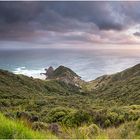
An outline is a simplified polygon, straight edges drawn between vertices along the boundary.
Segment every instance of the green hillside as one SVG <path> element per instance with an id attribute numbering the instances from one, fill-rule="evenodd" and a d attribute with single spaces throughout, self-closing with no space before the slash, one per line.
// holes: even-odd
<path id="1" fill-rule="evenodd" d="M 97 99 L 103 100 L 108 102 L 112 101 L 116 102 L 120 102 L 120 104 L 124 104 L 128 105 L 135 104 L 140 104 L 140 64 L 139 64 L 135 66 L 118 73 L 112 75 L 108 75 L 102 76 L 86 84 L 87 91 L 88 90 L 89 90 L 95 95 Z"/>
<path id="2" fill-rule="evenodd" d="M 63 66 L 58 67 L 55 71 L 56 78 L 45 80 L 36 79 L 22 75 L 16 75 L 8 71 L 0 70 L 0 108 L 1 112 L 8 118 L 17 121 L 22 120 L 26 122 L 30 126 L 29 129 L 38 130 L 36 131 L 44 132 L 49 131 L 59 138 L 125 138 L 135 138 L 139 137 L 138 128 L 133 128 L 133 123 L 137 123 L 140 117 L 140 64 L 115 74 L 103 76 L 89 82 L 79 81 L 79 86 L 77 86 L 77 81 L 73 80 L 73 78 L 68 78 L 69 81 L 60 79 L 74 76 L 79 77 L 79 76 L 69 69 Z M 131 128 L 126 131 L 133 131 L 133 135 L 130 133 L 126 134 L 121 134 L 118 132 L 119 128 L 123 129 L 129 125 L 130 122 Z M 2 126 L 6 128 L 8 123 L 6 119 L 5 123 L 2 123 Z M 24 138 L 19 135 L 10 138 Z M 1 132 L 1 136 L 3 139 L 5 134 Z M 86 135 L 87 131 L 93 134 Z M 110 128 L 113 128 L 113 132 L 111 132 Z M 97 133 L 92 133 L 92 131 L 97 131 Z M 112 136 L 112 133 L 116 133 L 117 134 Z M 11 133 L 8 129 L 7 133 Z"/>
<path id="3" fill-rule="evenodd" d="M 1 96 L 4 96 L 4 93 L 6 93 L 8 97 L 5 96 L 5 98 L 7 98 L 11 95 L 12 97 L 17 98 L 27 98 L 33 95 L 36 97 L 37 96 L 50 94 L 50 92 L 55 92 L 59 94 L 60 93 L 70 93 L 74 91 L 78 91 L 78 88 L 75 87 L 71 85 L 66 84 L 63 82 L 56 80 L 49 81 L 45 81 L 37 79 L 35 79 L 22 75 L 16 75 L 7 71 L 1 70 L 0 71 L 0 90 Z"/>

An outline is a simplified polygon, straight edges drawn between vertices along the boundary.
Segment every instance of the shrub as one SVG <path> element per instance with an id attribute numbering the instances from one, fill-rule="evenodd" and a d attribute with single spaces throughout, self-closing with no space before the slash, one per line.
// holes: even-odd
<path id="1" fill-rule="evenodd" d="M 88 113 L 81 110 L 77 110 L 79 111 L 72 112 L 68 114 L 65 118 L 63 122 L 67 125 L 70 126 L 80 126 L 81 124 L 91 122 L 91 117 Z"/>
<path id="2" fill-rule="evenodd" d="M 62 122 L 62 121 L 66 116 L 69 112 L 70 111 L 64 108 L 58 107 L 53 109 L 47 114 L 48 116 L 47 115 L 47 120 L 49 123 L 56 122 Z"/>
<path id="3" fill-rule="evenodd" d="M 29 121 L 31 117 L 31 115 L 27 112 L 17 112 L 17 118 L 22 119 L 20 120 L 25 120 Z"/>
<path id="4" fill-rule="evenodd" d="M 117 113 L 113 112 L 108 112 L 107 115 L 108 120 L 109 119 L 112 124 L 113 124 L 117 121 L 118 115 Z"/>
<path id="5" fill-rule="evenodd" d="M 100 129 L 99 128 L 96 124 L 92 124 L 88 126 L 83 126 L 79 128 L 80 133 L 84 136 L 88 138 L 95 138 L 98 134 L 99 136 Z"/>
<path id="6" fill-rule="evenodd" d="M 41 122 L 34 122 L 32 125 L 32 129 L 35 130 L 41 131 L 39 130 L 47 131 L 48 127 L 49 126 L 45 123 Z"/>
<path id="7" fill-rule="evenodd" d="M 119 125 L 124 122 L 125 122 L 125 120 L 124 115 L 119 115 L 115 124 L 118 125 Z"/>
<path id="8" fill-rule="evenodd" d="M 128 138 L 130 139 L 135 138 L 135 130 L 136 132 L 135 127 L 135 123 L 133 122 L 128 122 L 130 123 L 126 123 L 120 127 L 120 132 L 121 138 L 125 139 Z"/>
<path id="9" fill-rule="evenodd" d="M 38 116 L 32 115 L 30 113 L 26 112 L 17 112 L 16 116 L 18 119 L 30 122 L 37 122 L 39 120 Z"/>
<path id="10" fill-rule="evenodd" d="M 140 118 L 139 118 L 136 124 L 136 126 L 140 133 Z"/>
<path id="11" fill-rule="evenodd" d="M 104 128 L 112 126 L 117 126 L 124 122 L 126 121 L 124 120 L 128 120 L 129 116 L 128 111 L 126 114 L 126 112 L 124 113 L 123 111 L 119 111 L 115 109 L 114 111 L 110 110 L 106 110 L 105 109 L 101 110 L 94 112 L 93 118 L 94 122 L 95 123 L 101 126 L 102 127 L 106 127 Z"/>
<path id="12" fill-rule="evenodd" d="M 108 118 L 106 121 L 105 119 L 104 126 L 104 127 L 108 127 L 111 126 L 111 122 Z"/>
<path id="13" fill-rule="evenodd" d="M 108 112 L 107 115 L 107 120 L 105 121 L 105 125 L 106 127 L 111 126 L 117 126 L 124 122 L 125 120 L 124 115 L 123 114 L 119 114 L 115 112 Z M 107 124 L 108 121 L 108 126 Z M 109 123 L 109 121 L 110 121 L 110 122 Z"/>
<path id="14" fill-rule="evenodd" d="M 60 129 L 58 124 L 56 123 L 51 123 L 50 125 L 49 123 L 48 130 L 51 131 L 53 133 L 58 135 L 60 133 Z"/>
<path id="15" fill-rule="evenodd" d="M 103 127 L 105 126 L 105 122 L 107 119 L 107 110 L 106 109 L 103 109 L 99 110 L 95 112 L 94 111 L 93 119 L 94 117 L 93 121 L 100 126 Z"/>
<path id="16" fill-rule="evenodd" d="M 92 135 L 98 135 L 100 131 L 99 127 L 95 124 L 91 124 L 88 128 L 89 134 Z"/>
<path id="17" fill-rule="evenodd" d="M 130 121 L 135 120 L 133 121 L 138 120 L 139 116 L 140 118 L 140 113 L 136 111 L 130 110 L 128 116 L 128 120 Z"/>

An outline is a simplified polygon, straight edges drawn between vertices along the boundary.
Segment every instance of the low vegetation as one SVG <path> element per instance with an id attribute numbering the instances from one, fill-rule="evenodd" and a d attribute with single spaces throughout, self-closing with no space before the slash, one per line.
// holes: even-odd
<path id="1" fill-rule="evenodd" d="M 0 123 L 1 121 L 0 128 L 0 138 L 3 139 L 16 139 L 14 138 L 19 139 L 36 139 L 51 138 L 57 138 L 54 135 L 49 132 L 43 133 L 42 131 L 42 133 L 37 131 L 33 131 L 32 129 L 25 125 L 25 122 L 15 121 L 8 119 L 1 114 L 0 115 Z"/>
<path id="2" fill-rule="evenodd" d="M 100 127 L 93 123 L 89 124 L 84 124 L 78 127 L 66 127 L 65 125 L 61 124 L 54 124 L 56 123 L 48 124 L 39 122 L 37 123 L 30 123 L 22 120 L 12 120 L 7 118 L 1 114 L 0 115 L 0 121 L 2 122 L 0 126 L 0 138 L 5 139 L 22 139 L 45 139 L 49 138 L 50 139 L 68 138 L 77 139 L 87 139 L 91 138 L 98 139 L 105 139 L 103 138 L 110 139 L 120 138 L 127 139 L 140 139 L 140 120 L 135 121 L 127 122 L 123 124 L 118 127 L 113 127 L 105 129 L 100 128 Z"/>
<path id="3" fill-rule="evenodd" d="M 7 71 L 0 70 L 0 110 L 2 114 L 0 114 L 0 138 L 7 138 L 11 139 L 16 138 L 101 138 L 99 139 L 108 138 L 112 139 L 117 138 L 140 138 L 140 69 L 140 65 L 138 65 L 119 73 L 113 75 L 100 77 L 90 82 L 85 82 L 81 81 L 80 85 L 71 84 L 57 79 L 45 80 L 34 79 L 23 75 L 16 75 Z M 69 69 L 68 70 L 69 75 L 76 74 Z M 62 75 L 64 79 L 67 74 L 64 75 L 59 70 L 59 75 Z M 67 73 L 67 69 L 65 67 L 65 73 Z"/>

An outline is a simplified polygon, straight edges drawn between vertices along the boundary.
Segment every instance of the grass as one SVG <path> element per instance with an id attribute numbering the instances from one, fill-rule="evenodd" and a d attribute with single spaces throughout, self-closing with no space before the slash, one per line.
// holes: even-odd
<path id="1" fill-rule="evenodd" d="M 82 126 L 78 127 L 72 127 L 74 128 L 67 127 L 64 125 L 61 126 L 61 129 L 62 133 L 59 137 L 59 138 L 70 139 L 140 139 L 140 120 L 136 121 L 126 122 L 125 123 L 117 127 L 110 127 L 105 129 L 101 128 L 94 124 L 83 124 Z"/>
<path id="2" fill-rule="evenodd" d="M 31 129 L 32 124 L 27 124 L 18 120 L 15 121 L 7 118 L 3 115 L 0 112 L 0 123 L 1 121 L 0 128 L 0 139 L 54 139 L 58 138 L 63 139 L 140 139 L 140 119 L 136 121 L 126 122 L 123 124 L 117 127 L 110 127 L 105 129 L 101 128 L 95 124 L 84 124 L 78 127 L 68 127 L 63 124 L 60 124 L 59 127 L 60 129 L 58 134 L 53 134 L 49 131 L 45 129 L 45 131 L 39 130 L 41 131 L 35 131 Z"/>
<path id="3" fill-rule="evenodd" d="M 46 134 L 36 131 L 34 131 L 26 126 L 21 122 L 17 121 L 15 121 L 8 119 L 1 114 L 0 115 L 0 139 L 37 139 L 52 138 L 57 138 L 50 133 Z"/>
<path id="4" fill-rule="evenodd" d="M 115 138 L 120 139 L 140 139 L 140 128 L 137 126 L 140 125 L 140 121 L 139 120 L 135 122 L 134 121 L 130 122 L 126 122 L 120 126 L 116 128 L 114 127 L 105 129 L 104 131 L 105 135 L 106 133 L 108 137 L 110 139 L 117 139 Z"/>

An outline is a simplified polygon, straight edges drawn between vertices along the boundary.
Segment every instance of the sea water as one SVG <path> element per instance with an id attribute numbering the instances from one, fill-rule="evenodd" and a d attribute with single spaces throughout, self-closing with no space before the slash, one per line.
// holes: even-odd
<path id="1" fill-rule="evenodd" d="M 79 49 L 54 49 L 56 48 L 49 49 L 45 48 L 41 49 L 35 49 L 31 48 L 33 49 L 1 49 L 0 52 L 0 69 L 5 69 L 17 74 L 23 74 L 29 76 L 31 76 L 37 78 L 45 78 L 39 74 L 44 71 L 44 69 L 50 67 L 48 66 L 52 66 L 56 69 L 59 65 L 63 65 L 70 68 L 83 78 L 82 79 L 89 81 L 103 75 L 110 74 L 118 72 L 135 65 L 136 64 L 140 63 L 140 50 L 136 50 L 114 49 L 92 49 L 88 50 L 84 49 L 85 50 Z"/>

